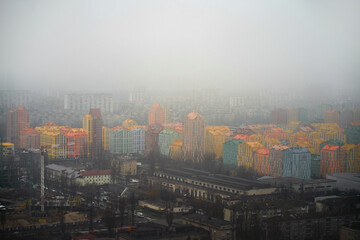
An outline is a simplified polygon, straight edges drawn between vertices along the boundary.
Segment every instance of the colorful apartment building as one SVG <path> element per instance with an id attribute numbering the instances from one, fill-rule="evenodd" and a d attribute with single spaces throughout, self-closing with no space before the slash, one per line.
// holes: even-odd
<path id="1" fill-rule="evenodd" d="M 55 126 L 57 127 L 49 127 L 41 131 L 40 140 L 40 145 L 41 147 L 45 147 L 47 150 L 48 157 L 52 159 L 61 159 L 66 158 L 67 154 L 67 148 L 65 135 L 63 133 L 60 126 Z M 37 128 L 34 129 L 38 129 L 38 126 Z"/>
<path id="2" fill-rule="evenodd" d="M 269 149 L 265 148 L 261 148 L 254 153 L 254 170 L 257 174 L 262 175 L 269 175 Z"/>
<path id="3" fill-rule="evenodd" d="M 236 166 L 238 165 L 237 156 L 239 151 L 240 145 L 244 143 L 245 142 L 241 139 L 235 139 L 225 142 L 223 145 L 223 163 L 227 165 L 231 165 Z"/>
<path id="4" fill-rule="evenodd" d="M 226 138 L 226 134 L 231 132 L 229 128 L 225 126 L 206 126 L 205 129 L 205 153 L 210 154 L 214 154 L 214 155 L 216 159 L 220 159 L 222 157 L 223 151 L 223 145 L 225 142 Z"/>
<path id="5" fill-rule="evenodd" d="M 202 115 L 194 111 L 190 112 L 192 113 L 187 114 L 183 120 L 183 128 L 182 141 L 183 145 L 182 147 L 183 153 L 184 161 L 202 162 L 205 152 L 205 121 Z"/>
<path id="6" fill-rule="evenodd" d="M 258 142 L 246 142 L 242 144 L 241 143 L 239 150 L 237 158 L 239 168 L 240 167 L 244 167 L 248 169 L 253 169 L 254 165 L 254 161 L 253 163 L 254 157 L 254 153 L 261 148 L 264 148 L 263 145 Z"/>
<path id="7" fill-rule="evenodd" d="M 102 116 L 99 108 L 91 108 L 88 115 L 87 113 L 83 118 L 83 127 L 88 135 L 88 148 L 90 156 L 97 157 L 99 157 L 102 153 L 103 149 L 102 132 L 102 127 L 103 125 Z"/>
<path id="8" fill-rule="evenodd" d="M 172 143 L 171 142 L 170 149 L 170 159 L 174 160 L 178 160 L 182 159 L 182 142 L 180 141 L 176 141 Z"/>
<path id="9" fill-rule="evenodd" d="M 0 142 L 1 157 L 5 157 L 3 158 L 9 157 L 14 155 L 14 144 L 12 143 L 6 142 L 2 142 L 1 144 Z"/>
<path id="10" fill-rule="evenodd" d="M 284 150 L 282 158 L 282 177 L 291 177 L 303 179 L 310 179 L 311 175 L 311 155 L 310 151 L 306 148 L 300 147 L 291 147 Z"/>
<path id="11" fill-rule="evenodd" d="M 330 145 L 326 145 L 321 149 L 320 154 L 320 169 L 321 177 L 324 178 L 326 177 L 326 174 L 333 173 L 341 173 L 346 171 L 346 165 L 345 154 L 343 150 L 340 146 Z"/>
<path id="12" fill-rule="evenodd" d="M 20 131 L 26 127 L 30 127 L 30 118 L 27 109 L 23 106 L 19 106 L 16 108 L 12 109 L 6 113 L 6 136 L 7 142 L 9 142 L 13 143 L 16 148 L 19 148 L 20 142 Z"/>
<path id="13" fill-rule="evenodd" d="M 145 152 L 146 142 L 145 144 L 146 134 L 146 128 L 143 126 L 133 126 L 128 129 L 129 133 L 130 145 L 130 152 L 133 153 L 144 154 Z"/>
<path id="14" fill-rule="evenodd" d="M 180 133 L 174 130 L 166 129 L 164 129 L 159 133 L 158 144 L 160 154 L 161 154 L 168 157 L 170 156 L 170 145 L 175 141 L 179 141 L 181 140 L 181 136 Z"/>
<path id="15" fill-rule="evenodd" d="M 87 140 L 88 140 L 86 131 L 84 129 L 78 128 L 73 128 L 63 133 L 65 138 L 65 143 L 67 147 L 66 152 L 66 158 L 74 158 L 85 157 L 87 154 L 87 149 L 86 149 L 88 145 Z"/>
<path id="16" fill-rule="evenodd" d="M 39 149 L 40 147 L 40 136 L 39 132 L 34 129 L 30 127 L 24 127 L 20 132 L 20 139 L 19 148 L 24 149 L 28 149 L 32 148 L 35 149 Z"/>
<path id="17" fill-rule="evenodd" d="M 346 140 L 347 143 L 352 144 L 359 144 L 360 142 L 360 122 L 353 122 L 345 128 Z"/>
<path id="18" fill-rule="evenodd" d="M 359 173 L 360 171 L 360 159 L 359 148 L 357 145 L 353 144 L 346 144 L 341 147 L 344 152 L 346 165 L 346 172 L 352 172 Z"/>
<path id="19" fill-rule="evenodd" d="M 284 151 L 290 147 L 287 146 L 276 145 L 269 149 L 269 175 L 275 177 L 281 177 L 283 173 L 282 172 L 282 166 Z"/>
<path id="20" fill-rule="evenodd" d="M 149 114 L 148 125 L 158 124 L 164 126 L 164 124 L 170 123 L 169 122 L 169 112 L 167 108 L 159 104 L 153 104 L 149 111 Z"/>
<path id="21" fill-rule="evenodd" d="M 307 148 L 310 152 L 312 154 L 316 154 L 316 150 L 314 146 L 312 145 L 307 141 L 299 141 L 297 142 L 292 146 L 297 147 Z"/>
<path id="22" fill-rule="evenodd" d="M 128 129 L 127 129 L 122 126 L 116 126 L 118 127 L 111 128 L 110 135 L 110 152 L 114 154 L 125 154 L 130 153 L 132 149 L 131 144 L 131 139 L 129 135 L 130 135 Z"/>
<path id="23" fill-rule="evenodd" d="M 128 119 L 122 122 L 122 126 L 126 128 L 130 128 L 133 127 L 138 126 L 138 123 L 135 121 L 131 119 Z"/>
<path id="24" fill-rule="evenodd" d="M 109 127 L 103 126 L 102 128 L 102 132 L 103 146 L 103 150 L 106 151 L 110 151 L 110 133 L 111 129 Z"/>

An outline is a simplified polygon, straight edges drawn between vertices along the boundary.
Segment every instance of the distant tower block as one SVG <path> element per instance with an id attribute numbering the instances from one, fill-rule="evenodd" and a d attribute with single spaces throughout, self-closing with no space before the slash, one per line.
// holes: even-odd
<path id="1" fill-rule="evenodd" d="M 102 116 L 100 110 L 101 109 L 90 109 L 90 112 L 83 117 L 83 130 L 84 128 L 88 135 L 88 151 L 91 156 L 100 156 L 103 149 L 102 134 L 102 129 L 103 125 Z"/>
<path id="2" fill-rule="evenodd" d="M 169 113 L 167 108 L 159 104 L 153 104 L 150 110 L 149 111 L 149 118 L 148 125 L 157 124 L 163 125 L 168 123 L 169 121 Z"/>

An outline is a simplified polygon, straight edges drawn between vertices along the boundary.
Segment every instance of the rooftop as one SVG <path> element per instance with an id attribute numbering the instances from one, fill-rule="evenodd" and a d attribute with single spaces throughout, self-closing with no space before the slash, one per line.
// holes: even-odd
<path id="1" fill-rule="evenodd" d="M 188 115 L 187 113 L 187 118 L 190 118 L 188 119 L 193 120 L 199 117 L 199 118 L 204 119 L 203 116 L 195 111 L 190 112 Z"/>
<path id="2" fill-rule="evenodd" d="M 326 145 L 320 150 L 325 151 L 335 151 L 339 149 L 339 146 L 331 145 L 328 144 Z"/>
<path id="3" fill-rule="evenodd" d="M 80 175 L 83 176 L 88 176 L 103 175 L 108 175 L 112 173 L 113 172 L 109 169 L 107 170 L 96 170 L 84 171 L 80 172 Z"/>

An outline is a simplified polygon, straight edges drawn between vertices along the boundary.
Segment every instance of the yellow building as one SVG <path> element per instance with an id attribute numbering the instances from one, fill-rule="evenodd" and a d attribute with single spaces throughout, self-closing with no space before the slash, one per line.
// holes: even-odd
<path id="1" fill-rule="evenodd" d="M 315 154 L 320 155 L 320 145 L 325 142 L 326 142 L 324 139 L 320 138 L 316 139 L 314 139 L 311 143 L 313 147 L 314 145 L 315 150 Z"/>
<path id="2" fill-rule="evenodd" d="M 264 140 L 265 140 L 263 135 L 261 134 L 252 134 L 254 135 L 250 135 L 247 140 L 249 142 L 258 142 L 262 144 L 263 144 Z"/>
<path id="3" fill-rule="evenodd" d="M 359 173 L 360 171 L 359 147 L 357 145 L 353 144 L 346 144 L 340 148 L 344 149 L 343 150 L 345 154 L 346 167 L 346 171 L 349 172 L 355 172 Z"/>
<path id="4" fill-rule="evenodd" d="M 13 155 L 14 153 L 14 144 L 12 143 L 7 142 L 3 142 L 2 144 L 1 142 L 0 148 L 1 146 L 1 151 L 2 157 L 8 157 Z"/>
<path id="5" fill-rule="evenodd" d="M 67 152 L 66 138 L 65 137 L 59 130 L 53 129 L 49 129 L 49 130 L 41 132 L 40 139 L 40 146 L 45 147 L 46 147 L 48 156 L 50 158 L 56 159 L 61 158 L 66 158 Z"/>
<path id="6" fill-rule="evenodd" d="M 275 138 L 267 137 L 266 136 L 263 142 L 263 146 L 268 149 L 269 149 L 274 146 L 277 145 L 282 145 L 281 141 Z"/>
<path id="7" fill-rule="evenodd" d="M 122 126 L 126 128 L 130 128 L 133 127 L 138 126 L 138 123 L 135 121 L 130 119 L 126 119 L 128 120 L 123 121 Z"/>
<path id="8" fill-rule="evenodd" d="M 229 128 L 225 126 L 206 126 L 205 129 L 205 151 L 206 153 L 215 154 L 215 157 L 218 159 L 222 157 L 223 149 L 223 145 L 225 142 L 226 138 L 226 134 L 230 132 Z"/>
<path id="9" fill-rule="evenodd" d="M 83 118 L 83 128 L 86 132 L 88 136 L 88 142 L 87 146 L 88 152 L 88 154 L 89 156 L 91 152 L 92 154 L 92 150 L 91 148 L 93 144 L 92 143 L 93 136 L 92 135 L 94 132 L 92 128 L 93 128 L 93 118 L 91 114 L 86 114 Z"/>
<path id="10" fill-rule="evenodd" d="M 264 146 L 258 142 L 245 142 L 239 146 L 237 159 L 239 168 L 240 166 L 250 169 L 254 168 L 253 167 L 253 156 L 255 152 L 261 148 L 264 148 Z"/>
<path id="11" fill-rule="evenodd" d="M 173 160 L 177 160 L 181 159 L 182 155 L 181 157 L 182 149 L 182 141 L 173 141 L 175 142 L 171 143 L 170 148 L 170 158 Z"/>
<path id="12" fill-rule="evenodd" d="M 296 142 L 293 146 L 298 147 L 302 147 L 307 148 L 310 152 L 312 154 L 316 154 L 316 150 L 315 147 L 308 142 L 306 141 L 298 141 L 300 142 Z"/>
<path id="13" fill-rule="evenodd" d="M 109 127 L 103 126 L 102 129 L 102 134 L 103 146 L 103 150 L 106 151 L 110 151 L 110 129 Z"/>

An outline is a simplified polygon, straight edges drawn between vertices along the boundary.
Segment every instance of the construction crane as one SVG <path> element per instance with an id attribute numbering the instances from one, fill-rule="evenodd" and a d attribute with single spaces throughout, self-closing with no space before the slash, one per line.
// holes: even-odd
<path id="1" fill-rule="evenodd" d="M 50 147 L 50 148 L 59 147 L 63 147 L 69 145 L 67 144 L 54 144 L 52 145 L 42 145 L 40 149 L 41 159 L 41 194 L 41 210 L 43 213 L 44 209 L 44 192 L 45 188 L 44 183 L 44 174 L 45 170 L 44 161 L 44 157 L 47 152 L 47 148 Z"/>

